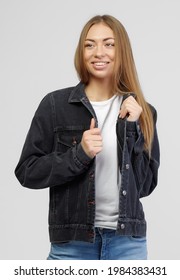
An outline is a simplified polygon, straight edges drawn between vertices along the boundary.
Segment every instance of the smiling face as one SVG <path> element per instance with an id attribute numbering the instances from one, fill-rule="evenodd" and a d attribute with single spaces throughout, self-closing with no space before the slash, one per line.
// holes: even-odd
<path id="1" fill-rule="evenodd" d="M 99 24 L 94 24 L 89 30 L 86 37 L 84 44 L 84 59 L 85 65 L 90 76 L 90 80 L 93 79 L 110 79 L 112 76 L 114 70 L 115 48 L 115 40 L 114 35 L 112 29 L 105 24 L 103 23 L 97 23 Z"/>

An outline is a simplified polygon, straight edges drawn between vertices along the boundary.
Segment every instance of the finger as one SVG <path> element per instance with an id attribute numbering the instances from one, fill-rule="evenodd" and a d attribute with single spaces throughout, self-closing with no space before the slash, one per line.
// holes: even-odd
<path id="1" fill-rule="evenodd" d="M 126 107 L 122 107 L 124 108 L 121 108 L 119 115 L 120 118 L 124 118 L 128 113 L 128 111 Z"/>
<path id="2" fill-rule="evenodd" d="M 102 147 L 103 146 L 102 141 L 96 141 L 94 142 L 93 143 L 93 148 L 100 147 Z"/>
<path id="3" fill-rule="evenodd" d="M 124 118 L 127 114 L 134 115 L 139 115 L 141 113 L 142 109 L 137 102 L 132 96 L 131 96 L 127 98 L 123 103 L 121 107 L 121 108 L 119 116 L 120 118 Z"/>
<path id="4" fill-rule="evenodd" d="M 91 120 L 90 126 L 90 130 L 95 128 L 95 119 L 93 117 Z"/>
<path id="5" fill-rule="evenodd" d="M 98 128 L 92 128 L 94 129 L 90 129 L 90 134 L 93 135 L 101 135 L 101 130 Z"/>
<path id="6" fill-rule="evenodd" d="M 90 141 L 102 141 L 102 136 L 99 134 L 93 134 L 95 135 L 91 135 L 89 138 Z"/>

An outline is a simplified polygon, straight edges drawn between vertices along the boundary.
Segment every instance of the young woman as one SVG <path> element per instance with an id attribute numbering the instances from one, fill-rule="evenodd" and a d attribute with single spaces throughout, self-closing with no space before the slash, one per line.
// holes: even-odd
<path id="1" fill-rule="evenodd" d="M 75 55 L 75 65 L 80 81 L 77 86 L 58 90 L 45 96 L 36 112 L 26 139 L 20 160 L 15 171 L 17 178 L 24 187 L 35 189 L 50 188 L 49 229 L 51 249 L 48 259 L 139 259 L 147 259 L 146 230 L 146 223 L 140 198 L 147 196 L 153 191 L 157 184 L 159 161 L 159 146 L 156 129 L 156 110 L 145 101 L 139 84 L 128 35 L 123 26 L 116 18 L 108 15 L 94 17 L 87 22 L 82 31 Z"/>

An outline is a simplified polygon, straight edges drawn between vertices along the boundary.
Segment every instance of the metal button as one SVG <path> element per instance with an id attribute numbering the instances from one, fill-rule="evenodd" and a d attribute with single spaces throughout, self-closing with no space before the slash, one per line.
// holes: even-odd
<path id="1" fill-rule="evenodd" d="M 129 164 L 127 164 L 125 165 L 126 169 L 129 169 Z"/>
<path id="2" fill-rule="evenodd" d="M 94 178 L 94 172 L 90 172 L 89 175 L 90 178 Z"/>
<path id="3" fill-rule="evenodd" d="M 125 229 L 125 225 L 123 224 L 121 224 L 121 229 Z"/>
<path id="4" fill-rule="evenodd" d="M 72 144 L 74 147 L 77 143 L 75 135 L 72 140 Z"/>
<path id="5" fill-rule="evenodd" d="M 127 193 L 126 190 L 123 190 L 122 194 L 124 195 L 122 196 L 126 196 Z"/>
<path id="6" fill-rule="evenodd" d="M 103 233 L 103 228 L 101 227 L 99 227 L 99 233 L 103 234 L 101 233 Z"/>
<path id="7" fill-rule="evenodd" d="M 88 204 L 93 205 L 95 204 L 95 201 L 93 199 L 92 201 L 88 201 Z"/>

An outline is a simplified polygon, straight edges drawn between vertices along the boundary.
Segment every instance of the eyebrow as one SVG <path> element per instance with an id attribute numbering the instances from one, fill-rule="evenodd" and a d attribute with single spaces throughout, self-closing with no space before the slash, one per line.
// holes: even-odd
<path id="1" fill-rule="evenodd" d="M 104 38 L 103 41 L 106 41 L 111 39 L 115 40 L 115 38 L 111 37 L 107 37 L 109 38 Z M 92 39 L 87 39 L 89 38 L 85 39 L 85 41 L 89 41 L 94 42 L 96 41 Z"/>

